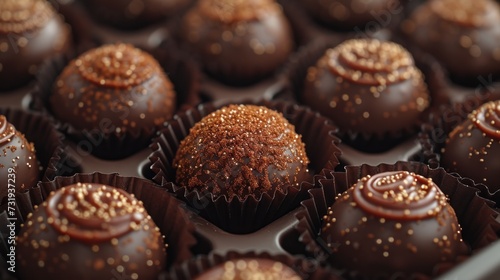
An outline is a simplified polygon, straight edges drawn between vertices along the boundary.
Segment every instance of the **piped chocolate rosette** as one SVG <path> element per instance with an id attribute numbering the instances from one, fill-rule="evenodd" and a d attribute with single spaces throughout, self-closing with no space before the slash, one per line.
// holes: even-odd
<path id="1" fill-rule="evenodd" d="M 8 121 L 4 115 L 0 115 L 0 177 L 3 182 L 0 191 L 0 199 L 6 196 L 10 189 L 8 186 L 15 186 L 15 192 L 20 192 L 28 189 L 34 187 L 39 178 L 40 170 L 35 150 L 34 144 L 28 141 L 22 133 L 20 132 L 10 123 Z"/>
<path id="2" fill-rule="evenodd" d="M 323 224 L 320 235 L 330 250 L 333 265 L 369 275 L 377 275 L 399 273 L 411 274 L 418 273 L 431 274 L 434 267 L 441 262 L 453 261 L 460 255 L 466 253 L 466 247 L 462 240 L 461 229 L 454 211 L 447 201 L 446 197 L 432 180 L 408 171 L 390 171 L 363 177 L 354 185 L 339 196 L 323 218 Z"/>
<path id="3" fill-rule="evenodd" d="M 93 279 L 112 279 L 116 273 L 125 273 L 135 279 L 154 279 L 165 264 L 165 246 L 160 232 L 140 202 L 135 197 L 120 189 L 105 185 L 86 183 L 77 183 L 60 189 L 54 192 L 27 218 L 17 239 L 19 267 L 31 267 L 31 269 L 19 269 L 23 279 L 32 279 L 39 277 L 46 279 L 57 277 L 67 279 L 76 279 L 81 274 Z"/>
<path id="4" fill-rule="evenodd" d="M 500 163 L 497 156 L 500 152 L 500 100 L 488 102 L 482 105 L 471 113 L 466 120 L 452 130 L 449 134 L 442 152 L 441 165 L 450 172 L 456 172 L 460 175 L 472 179 L 477 183 L 481 183 L 486 184 L 492 193 L 500 188 L 500 178 L 498 174 L 500 171 Z"/>
<path id="5" fill-rule="evenodd" d="M 374 39 L 354 39 L 346 41 L 334 48 L 328 49 L 315 65 L 311 66 L 308 70 L 302 97 L 302 102 L 330 118 L 340 127 L 340 131 L 354 135 L 360 133 L 366 136 L 377 135 L 381 136 L 390 133 L 396 133 L 413 130 L 423 112 L 429 105 L 429 94 L 421 73 L 419 69 L 415 67 L 413 59 L 409 52 L 398 44 Z"/>

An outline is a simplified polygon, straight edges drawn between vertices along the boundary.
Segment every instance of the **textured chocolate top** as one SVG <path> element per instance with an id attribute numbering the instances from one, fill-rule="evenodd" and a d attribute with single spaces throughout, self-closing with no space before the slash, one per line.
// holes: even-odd
<path id="1" fill-rule="evenodd" d="M 392 42 L 384 42 L 374 39 L 357 39 L 347 41 L 336 47 L 327 51 L 329 69 L 336 75 L 355 83 L 366 85 L 384 86 L 410 79 L 416 75 L 420 75 L 419 71 L 414 67 L 413 59 L 409 52 L 400 45 Z"/>
<path id="2" fill-rule="evenodd" d="M 497 4 L 490 0 L 478 0 L 474 1 L 466 0 L 439 0 L 437 1 L 431 1 L 429 4 L 432 11 L 443 19 L 466 27 L 475 28 L 488 27 L 495 23 L 498 24 L 500 20 L 500 11 Z"/>
<path id="3" fill-rule="evenodd" d="M 205 117 L 192 128 L 189 134 L 181 143 L 173 163 L 176 169 L 177 183 L 190 188 L 206 189 L 216 195 L 221 194 L 245 196 L 275 189 L 287 184 L 298 185 L 303 179 L 303 173 L 307 173 L 307 165 L 309 161 L 306 154 L 304 144 L 292 125 L 279 113 L 265 107 L 250 105 L 231 105 L 220 109 Z"/>
<path id="4" fill-rule="evenodd" d="M 257 20 L 262 16 L 269 13 L 281 12 L 280 6 L 273 0 L 206 0 L 204 1 L 199 1 L 199 8 L 202 14 L 214 20 L 228 24 L 243 21 Z"/>
<path id="5" fill-rule="evenodd" d="M 368 213 L 380 217 L 389 219 L 412 220 L 416 220 L 436 216 L 447 202 L 447 198 L 437 187 L 432 180 L 416 174 L 405 171 L 382 173 L 360 179 L 353 189 L 353 198 L 358 206 Z"/>
<path id="6" fill-rule="evenodd" d="M 45 25 L 55 14 L 52 8 L 48 2 L 44 0 L 2 0 L 0 3 L 0 34 L 16 33 L 17 34 L 38 29 Z"/>
<path id="7" fill-rule="evenodd" d="M 131 231 L 140 229 L 141 225 L 146 218 L 147 214 L 141 202 L 123 190 L 103 185 L 78 183 L 64 188 L 59 191 L 52 194 L 48 201 L 47 210 L 48 218 L 47 222 L 55 228 L 59 233 L 81 241 L 91 243 L 108 241 L 113 238 L 117 238 Z"/>
<path id="8" fill-rule="evenodd" d="M 102 47 L 91 50 L 75 60 L 72 64 L 75 65 L 82 77 L 88 81 L 101 86 L 107 87 L 124 88 L 136 86 L 151 78 L 153 74 L 162 71 L 157 61 L 150 55 L 131 45 L 125 44 L 119 44 L 115 45 L 106 45 Z"/>
<path id="9" fill-rule="evenodd" d="M 280 262 L 266 259 L 236 259 L 228 261 L 223 264 L 217 266 L 195 278 L 195 280 L 213 279 L 236 280 L 256 280 L 260 279 L 273 280 L 287 279 L 292 280 L 298 280 L 302 279 L 294 270 Z"/>

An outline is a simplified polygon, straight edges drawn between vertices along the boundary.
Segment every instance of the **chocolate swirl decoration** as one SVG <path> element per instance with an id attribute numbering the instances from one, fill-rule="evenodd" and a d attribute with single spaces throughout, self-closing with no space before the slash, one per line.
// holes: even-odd
<path id="1" fill-rule="evenodd" d="M 494 23 L 498 22 L 500 15 L 498 4 L 491 0 L 477 0 L 473 1 L 469 0 L 436 0 L 430 2 L 431 11 L 444 20 L 468 28 L 482 28 L 491 26 Z"/>
<path id="2" fill-rule="evenodd" d="M 3 145 L 9 143 L 16 133 L 16 130 L 13 125 L 9 123 L 4 115 L 0 115 L 0 145 Z"/>
<path id="3" fill-rule="evenodd" d="M 385 42 L 374 39 L 354 39 L 349 40 L 334 48 L 327 51 L 329 69 L 334 75 L 350 81 L 357 84 L 372 86 L 387 86 L 391 84 L 398 83 L 412 78 L 419 73 L 416 69 L 411 54 L 400 45 L 392 42 Z"/>
<path id="4" fill-rule="evenodd" d="M 500 100 L 492 101 L 484 104 L 479 108 L 473 111 L 469 116 L 473 123 L 483 132 L 490 137 L 496 139 L 500 139 Z"/>
<path id="5" fill-rule="evenodd" d="M 78 70 L 81 76 L 86 80 L 92 83 L 103 87 L 116 88 L 126 88 L 140 85 L 151 78 L 156 73 L 162 73 L 161 68 L 152 56 L 139 49 L 127 44 L 118 44 L 116 45 L 106 45 L 89 51 L 85 53 L 79 58 L 72 63 Z"/>
<path id="6" fill-rule="evenodd" d="M 13 33 L 20 34 L 24 32 L 36 30 L 44 26 L 55 14 L 51 6 L 46 1 L 38 0 L 2 0 L 0 3 L 0 33 L 6 33 L 4 34 Z"/>
<path id="7" fill-rule="evenodd" d="M 437 215 L 446 203 L 446 197 L 431 180 L 417 174 L 404 171 L 394 171 L 381 173 L 360 179 L 353 189 L 353 199 L 356 204 L 366 212 L 375 216 L 395 220 L 416 220 L 428 218 Z"/>
<path id="8" fill-rule="evenodd" d="M 91 243 L 107 241 L 121 236 L 127 233 L 140 228 L 142 222 L 146 220 L 147 214 L 141 203 L 125 191 L 108 186 L 103 185 L 78 183 L 63 188 L 55 192 L 48 199 L 47 209 L 48 221 L 56 230 L 62 234 L 81 241 Z"/>

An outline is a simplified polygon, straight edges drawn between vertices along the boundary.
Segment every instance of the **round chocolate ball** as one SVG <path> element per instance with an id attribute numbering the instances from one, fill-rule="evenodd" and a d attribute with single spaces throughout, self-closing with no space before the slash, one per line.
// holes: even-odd
<path id="1" fill-rule="evenodd" d="M 370 21 L 380 27 L 385 27 L 390 24 L 390 19 L 396 15 L 396 11 L 402 12 L 402 7 L 399 0 L 339 0 L 301 0 L 300 2 L 302 5 L 313 18 L 327 25 L 339 30 L 347 30 L 351 31 L 356 30 L 361 31 Z"/>
<path id="2" fill-rule="evenodd" d="M 158 63 L 151 55 L 130 45 L 124 44 L 111 44 L 90 50 L 73 60 L 65 68 L 54 83 L 53 91 L 49 99 L 49 106 L 52 113 L 58 120 L 71 124 L 76 129 L 101 132 L 107 134 L 112 132 L 122 136 L 126 133 L 137 134 L 146 129 L 152 131 L 171 118 L 175 110 L 176 102 L 176 96 L 172 84 Z"/>
<path id="3" fill-rule="evenodd" d="M 281 6 L 273 0 L 206 0 L 200 2 L 189 11 L 183 20 L 180 29 L 180 37 L 199 60 L 209 74 L 218 80 L 231 85 L 246 85 L 270 76 L 285 62 L 293 50 L 294 44 L 292 31 L 289 23 L 283 13 Z"/>
<path id="4" fill-rule="evenodd" d="M 500 5 L 492 0 L 480 0 L 476 1 L 462 0 L 437 0 L 428 1 L 416 10 L 406 22 L 403 29 L 412 42 L 438 59 L 457 82 L 462 83 L 474 82 L 479 83 L 478 76 L 488 77 L 492 75 L 500 78 Z"/>
<path id="5" fill-rule="evenodd" d="M 37 71 L 38 66 L 47 58 L 53 55 L 67 51 L 71 44 L 71 32 L 69 28 L 46 0 L 2 0 L 0 3 L 0 91 L 15 89 L 26 84 L 33 78 Z"/>
<path id="6" fill-rule="evenodd" d="M 462 176 L 470 178 L 478 183 L 482 183 L 488 186 L 492 192 L 500 189 L 500 162 L 497 157 L 500 152 L 500 100 L 487 102 L 472 112 L 465 121 L 453 129 L 449 134 L 442 152 L 441 165 L 450 172 L 456 172 Z"/>
<path id="7" fill-rule="evenodd" d="M 234 280 L 248 280 L 255 279 L 278 280 L 285 279 L 296 280 L 300 280 L 302 279 L 293 269 L 278 261 L 268 259 L 248 258 L 244 258 L 240 259 L 235 259 L 216 266 L 196 277 L 195 280 L 227 279 Z"/>
<path id="8" fill-rule="evenodd" d="M 396 43 L 380 41 L 375 39 L 352 39 L 326 51 L 316 64 L 308 69 L 304 89 L 300 101 L 333 120 L 342 132 L 367 135 L 382 135 L 414 129 L 422 112 L 429 106 L 429 94 L 421 72 L 415 67 L 413 59 L 409 52 Z"/>
<path id="9" fill-rule="evenodd" d="M 391 171 L 364 177 L 339 196 L 323 218 L 323 223 L 320 235 L 331 251 L 331 261 L 334 266 L 358 272 L 364 275 L 381 275 L 390 276 L 397 272 L 407 274 L 418 273 L 431 274 L 435 266 L 442 262 L 453 262 L 459 255 L 467 253 L 467 247 L 462 240 L 461 229 L 454 211 L 447 201 L 446 197 L 431 179 L 406 171 Z"/>
<path id="10" fill-rule="evenodd" d="M 132 279 L 155 279 L 165 264 L 166 258 L 165 247 L 161 233 L 145 210 L 140 201 L 123 190 L 104 185 L 78 183 L 55 191 L 28 216 L 16 240 L 19 275 L 21 279 L 113 279 L 125 274 Z"/>
<path id="11" fill-rule="evenodd" d="M 93 17 L 99 21 L 117 28 L 126 29 L 140 28 L 169 18 L 181 11 L 192 1 L 190 0 L 86 0 L 82 2 L 86 5 L 88 11 Z"/>
<path id="12" fill-rule="evenodd" d="M 7 196 L 11 197 L 17 192 L 21 192 L 29 189 L 35 186 L 39 179 L 40 169 L 38 161 L 36 156 L 34 144 L 28 141 L 22 133 L 16 130 L 16 128 L 8 121 L 4 115 L 0 115 L 0 180 L 2 180 L 0 191 L 0 199 Z"/>
<path id="13" fill-rule="evenodd" d="M 172 164 L 176 170 L 176 181 L 178 185 L 186 187 L 190 190 L 196 189 L 201 192 L 207 192 L 216 196 L 225 195 L 229 198 L 236 196 L 243 199 L 249 196 L 259 197 L 262 193 L 277 190 L 285 191 L 286 187 L 298 185 L 309 178 L 307 166 L 309 162 L 301 136 L 295 132 L 295 127 L 286 120 L 282 114 L 262 106 L 248 105 L 229 105 L 218 110 L 205 117 L 192 127 L 188 135 L 180 144 Z"/>

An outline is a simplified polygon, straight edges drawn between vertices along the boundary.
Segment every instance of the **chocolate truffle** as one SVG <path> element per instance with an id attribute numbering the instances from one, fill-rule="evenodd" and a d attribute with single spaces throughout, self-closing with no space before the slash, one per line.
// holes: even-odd
<path id="1" fill-rule="evenodd" d="M 427 2 L 417 9 L 405 23 L 402 28 L 412 42 L 438 59 L 445 67 L 456 81 L 460 83 L 466 83 L 472 81 L 478 84 L 478 76 L 482 75 L 486 77 L 493 75 L 500 78 L 500 5 L 491 0 L 480 0 L 476 1 L 462 0 L 436 0 Z"/>
<path id="2" fill-rule="evenodd" d="M 99 21 L 117 28 L 126 29 L 140 28 L 173 16 L 187 6 L 192 0 L 87 0 L 82 1 L 86 6 L 90 14 Z"/>
<path id="3" fill-rule="evenodd" d="M 49 102 L 50 110 L 57 119 L 70 124 L 75 128 L 80 130 L 97 131 L 107 134 L 112 133 L 123 135 L 128 132 L 134 135 L 138 134 L 143 130 L 153 131 L 171 117 L 175 111 L 176 97 L 172 84 L 158 63 L 152 56 L 145 52 L 126 44 L 111 44 L 90 50 L 72 61 L 65 68 L 55 82 Z"/>
<path id="4" fill-rule="evenodd" d="M 295 280 L 301 280 L 302 278 L 291 268 L 280 262 L 268 259 L 248 259 L 244 258 L 242 259 L 238 259 L 227 261 L 225 263 L 218 265 L 196 277 L 195 280 L 210 280 L 214 279 L 235 280 L 250 280 L 255 279 L 278 280 L 284 279 Z"/>
<path id="5" fill-rule="evenodd" d="M 66 51 L 71 45 L 71 33 L 69 28 L 46 0 L 2 0 L 0 3 L 0 91 L 11 90 L 26 84 L 32 79 L 42 61 L 51 56 Z"/>
<path id="6" fill-rule="evenodd" d="M 28 216 L 16 240 L 20 279 L 113 279 L 125 274 L 132 279 L 155 279 L 165 264 L 166 259 L 165 246 L 160 232 L 140 202 L 132 195 L 122 190 L 105 185 L 76 183 L 51 193 L 49 197 Z"/>
<path id="7" fill-rule="evenodd" d="M 202 0 L 188 12 L 181 25 L 180 35 L 182 39 L 201 62 L 207 72 L 218 80 L 231 85 L 244 85 L 252 83 L 269 76 L 280 66 L 284 63 L 292 51 L 294 44 L 293 37 L 290 25 L 283 13 L 281 6 L 273 0 Z"/>
<path id="8" fill-rule="evenodd" d="M 176 170 L 176 180 L 178 185 L 204 192 L 211 193 L 215 196 L 225 195 L 229 198 L 236 196 L 243 199 L 249 196 L 259 197 L 262 193 L 277 190 L 283 191 L 286 187 L 299 185 L 302 181 L 310 179 L 307 167 L 309 162 L 301 136 L 295 132 L 295 127 L 286 120 L 282 114 L 262 106 L 248 105 L 229 105 L 218 110 L 205 117 L 192 127 L 188 135 L 180 144 L 173 161 L 173 166 Z"/>
<path id="9" fill-rule="evenodd" d="M 429 94 L 423 79 L 422 73 L 415 67 L 413 59 L 409 52 L 396 43 L 380 41 L 375 39 L 354 39 L 346 41 L 334 48 L 328 49 L 315 65 L 308 69 L 301 101 L 315 110 L 332 119 L 342 132 L 348 132 L 352 134 L 377 135 L 399 132 L 414 128 L 421 114 L 429 106 Z"/>
<path id="10" fill-rule="evenodd" d="M 487 102 L 472 112 L 465 121 L 453 129 L 449 134 L 442 152 L 441 165 L 450 172 L 456 172 L 462 176 L 470 178 L 474 180 L 478 183 L 482 183 L 488 186 L 492 192 L 500 189 L 500 162 L 497 158 L 500 153 L 500 100 Z"/>
<path id="11" fill-rule="evenodd" d="M 367 23 L 374 22 L 379 26 L 390 24 L 390 22 L 386 22 L 386 18 L 389 13 L 389 21 L 398 9 L 400 14 L 403 8 L 398 0 L 369 0 L 371 1 L 362 0 L 300 0 L 302 6 L 306 9 L 310 16 L 326 25 L 339 30 L 359 30 L 364 29 Z"/>
<path id="12" fill-rule="evenodd" d="M 431 274 L 436 264 L 443 262 L 454 262 L 458 255 L 467 254 L 467 247 L 462 240 L 461 229 L 454 211 L 447 201 L 446 197 L 433 181 L 420 175 L 406 171 L 391 171 L 364 177 L 339 196 L 323 218 L 323 225 L 320 235 L 331 251 L 331 260 L 333 265 L 366 275 L 391 275 L 398 272 L 407 274 L 418 273 Z"/>
<path id="13" fill-rule="evenodd" d="M 8 121 L 4 115 L 0 115 L 0 180 L 2 180 L 0 191 L 0 199 L 5 197 L 9 194 L 24 191 L 35 186 L 39 178 L 40 169 L 35 150 L 34 144 L 28 141 L 22 133 L 16 130 L 16 128 Z"/>

